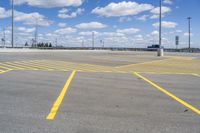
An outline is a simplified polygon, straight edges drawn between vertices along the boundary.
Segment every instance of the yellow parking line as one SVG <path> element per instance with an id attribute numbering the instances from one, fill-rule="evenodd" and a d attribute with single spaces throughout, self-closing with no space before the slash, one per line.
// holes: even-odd
<path id="1" fill-rule="evenodd" d="M 134 74 L 150 84 L 159 90 L 173 99 L 178 102 L 190 109 L 194 112 L 198 114 L 199 116 L 200 114 L 200 110 L 196 108 L 188 103 L 177 97 L 175 95 L 164 89 L 155 83 L 151 81 L 145 77 L 136 72 Z"/>
<path id="2" fill-rule="evenodd" d="M 200 75 L 198 74 L 197 74 L 193 73 L 195 74 L 191 74 L 196 77 L 200 77 Z"/>
<path id="3" fill-rule="evenodd" d="M 9 70 L 0 71 L 0 75 L 1 74 L 11 71 L 13 69 L 7 69 Z"/>
<path id="4" fill-rule="evenodd" d="M 72 80 L 76 72 L 75 70 L 73 71 L 72 72 L 65 84 L 60 94 L 57 99 L 54 103 L 50 111 L 50 112 L 46 118 L 48 120 L 53 120 L 54 119 L 57 112 L 59 108 L 59 107 L 63 100 L 65 95 Z"/>
<path id="5" fill-rule="evenodd" d="M 149 61 L 139 63 L 133 64 L 124 65 L 120 66 L 116 66 L 115 68 L 119 68 L 117 69 L 121 68 L 134 66 L 148 64 L 155 63 L 164 61 L 174 59 L 172 58 L 165 58 L 167 59 L 162 59 Z"/>

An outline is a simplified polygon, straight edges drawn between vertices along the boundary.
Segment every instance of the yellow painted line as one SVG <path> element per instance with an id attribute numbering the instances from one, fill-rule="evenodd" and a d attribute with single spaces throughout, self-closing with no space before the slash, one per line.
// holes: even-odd
<path id="1" fill-rule="evenodd" d="M 21 70 L 26 70 L 24 68 L 18 67 L 15 65 L 9 63 L 9 62 L 5 62 L 0 64 L 2 65 L 9 68 L 9 69 L 12 68 L 10 69 Z"/>
<path id="2" fill-rule="evenodd" d="M 168 58 L 166 59 L 156 60 L 144 62 L 141 63 L 131 64 L 121 66 L 117 66 L 114 68 L 119 68 L 117 69 L 127 67 L 140 65 L 154 63 L 164 61 L 173 59 L 175 58 Z"/>
<path id="3" fill-rule="evenodd" d="M 13 62 L 14 64 L 15 65 L 19 67 L 20 67 L 30 70 L 38 70 L 38 69 L 33 67 L 26 63 L 24 63 L 20 61 L 21 62 Z"/>
<path id="4" fill-rule="evenodd" d="M 0 66 L 0 68 L 6 69 L 10 69 L 8 67 Z M 3 65 L 1 62 L 0 64 Z"/>
<path id="5" fill-rule="evenodd" d="M 159 74 L 157 75 L 161 74 L 159 75 L 166 75 L 164 74 L 168 75 L 166 74 L 171 75 L 191 75 L 191 73 L 183 73 L 169 72 L 136 72 L 138 73 L 151 74 Z"/>
<path id="6" fill-rule="evenodd" d="M 196 77 L 200 77 L 200 75 L 198 74 L 197 74 L 193 73 L 195 74 L 191 74 Z"/>
<path id="7" fill-rule="evenodd" d="M 50 69 L 44 64 L 37 64 L 36 62 L 26 61 L 27 62 L 23 61 L 21 62 L 24 63 L 25 63 L 30 66 L 39 70 L 47 70 L 51 71 L 55 69 Z"/>
<path id="8" fill-rule="evenodd" d="M 61 105 L 62 102 L 66 93 L 73 78 L 76 72 L 75 70 L 73 71 L 72 72 L 65 84 L 60 94 L 57 99 L 54 103 L 50 111 L 50 112 L 46 118 L 48 120 L 53 120 L 55 117 L 60 105 Z"/>
<path id="9" fill-rule="evenodd" d="M 45 62 L 37 61 L 33 61 L 31 62 L 35 62 L 39 65 L 45 67 L 49 69 L 58 70 L 65 69 L 66 68 L 66 64 L 65 67 L 63 64 L 61 67 L 58 63 L 54 62 L 55 63 Z"/>
<path id="10" fill-rule="evenodd" d="M 0 72 L 0 74 L 1 74 L 11 71 L 13 69 L 8 69 L 10 70 L 5 70 Z"/>
<path id="11" fill-rule="evenodd" d="M 136 72 L 134 72 L 134 74 L 150 84 L 162 92 L 170 97 L 176 101 L 180 103 L 186 107 L 190 109 L 194 112 L 198 114 L 199 116 L 200 114 L 200 110 L 196 108 L 188 103 L 177 97 L 173 94 L 161 87 L 155 83 L 151 81 L 145 77 Z"/>

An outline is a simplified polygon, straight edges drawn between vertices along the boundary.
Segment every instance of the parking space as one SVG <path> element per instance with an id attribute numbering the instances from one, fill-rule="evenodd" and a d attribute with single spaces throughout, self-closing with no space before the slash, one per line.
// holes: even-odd
<path id="1" fill-rule="evenodd" d="M 76 61 L 76 51 L 73 59 L 73 53 L 70 60 L 64 60 L 70 54 L 61 53 L 63 60 L 55 60 L 55 58 L 48 57 L 36 59 L 34 53 L 29 54 L 32 58 L 20 60 L 5 60 L 0 62 L 0 126 L 1 132 L 11 133 L 14 132 L 47 132 L 88 133 L 92 132 L 99 133 L 131 133 L 136 132 L 140 133 L 155 132 L 169 133 L 173 132 L 180 133 L 199 133 L 200 129 L 200 109 L 200 88 L 199 90 L 200 82 L 198 62 L 190 58 L 170 56 L 164 59 L 151 59 L 147 56 L 154 56 L 146 53 L 147 58 L 137 64 L 127 64 L 132 55 L 128 58 L 129 52 L 124 57 L 122 53 L 120 59 L 126 62 L 121 66 L 117 63 L 118 54 L 112 53 L 112 57 L 105 56 L 110 61 L 107 65 L 105 61 L 96 61 L 97 57 L 101 59 L 102 55 L 98 53 L 93 61 L 91 57 L 89 62 L 83 60 L 84 63 Z M 187 61 L 184 67 L 180 65 Z M 10 58 L 16 53 L 12 53 L 9 58 Z M 135 62 L 140 59 L 139 55 Z M 90 55 L 85 53 L 86 57 Z M 140 58 L 146 58 L 144 55 Z M 128 57 L 127 62 L 124 60 Z"/>
<path id="2" fill-rule="evenodd" d="M 196 76 L 192 75 L 182 74 L 177 75 L 171 74 L 143 74 L 147 77 L 152 81 L 156 83 L 164 88 L 165 88 L 170 92 L 174 94 L 185 101 L 186 101 L 191 104 L 197 108 L 200 108 L 200 88 L 199 90 L 200 82 L 200 78 Z"/>
<path id="3" fill-rule="evenodd" d="M 172 100 L 167 96 L 162 94 L 150 85 L 139 78 L 131 74 L 119 74 L 97 73 L 77 73 L 65 98 L 55 120 L 61 120 L 66 123 L 66 127 L 68 124 L 71 126 L 78 132 L 138 132 L 146 132 L 150 131 L 161 132 L 196 132 L 200 129 L 198 125 L 200 121 L 198 117 L 191 112 L 184 113 L 187 108 Z"/>

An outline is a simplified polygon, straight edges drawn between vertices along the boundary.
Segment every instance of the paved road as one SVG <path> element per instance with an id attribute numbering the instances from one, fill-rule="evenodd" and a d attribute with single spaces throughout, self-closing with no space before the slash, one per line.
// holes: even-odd
<path id="1" fill-rule="evenodd" d="M 51 52 L 47 52 L 38 54 L 38 52 L 26 53 L 27 55 L 16 53 L 0 53 L 1 63 L 17 61 L 46 60 L 58 61 L 59 60 L 72 62 L 80 64 L 84 63 L 90 64 L 88 67 L 94 66 L 95 71 L 77 71 L 70 81 L 69 78 L 72 73 L 72 69 L 67 69 L 67 65 L 59 66 L 59 70 L 42 70 L 41 67 L 45 67 L 45 65 L 35 66 L 32 63 L 31 69 L 26 68 L 22 69 L 14 69 L 10 71 L 6 71 L 2 68 L 2 73 L 0 73 L 0 132 L 9 133 L 59 133 L 136 133 L 175 133 L 200 133 L 200 114 L 198 114 L 200 107 L 200 90 L 199 75 L 190 73 L 183 74 L 145 73 L 138 73 L 143 77 L 138 76 L 132 72 L 127 72 L 121 73 L 117 70 L 112 72 L 105 72 L 108 67 L 117 66 L 120 64 L 125 65 L 139 62 L 130 59 L 135 53 L 128 52 L 118 53 L 106 52 L 101 55 L 99 51 L 94 59 L 90 52 L 83 51 L 83 54 L 76 51 L 75 53 Z M 143 79 L 142 78 L 146 78 L 158 86 L 174 95 L 196 109 L 196 111 L 184 104 L 171 97 Z M 148 53 L 137 57 L 140 63 L 148 61 L 153 61 L 158 60 L 153 53 Z M 46 117 L 51 113 L 55 113 L 55 118 L 50 120 Z M 111 60 L 108 55 L 109 61 L 104 61 L 105 54 L 112 55 Z M 119 55 L 123 63 L 116 63 Z M 47 63 L 48 69 L 51 66 L 52 68 L 56 67 Z M 78 59 L 78 55 L 82 55 L 83 60 Z M 66 70 L 61 70 L 62 67 L 66 67 Z M 95 51 L 91 53 L 95 56 Z M 144 61 L 139 59 L 144 57 Z M 24 66 L 18 64 L 20 68 Z M 24 65 L 27 67 L 27 61 Z M 101 64 L 100 68 L 96 67 Z M 36 70 L 32 70 L 34 66 Z M 58 100 L 57 104 L 54 103 Z"/>

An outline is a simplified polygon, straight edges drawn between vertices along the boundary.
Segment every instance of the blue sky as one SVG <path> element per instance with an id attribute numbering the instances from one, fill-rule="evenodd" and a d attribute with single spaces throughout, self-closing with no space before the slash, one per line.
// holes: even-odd
<path id="1" fill-rule="evenodd" d="M 158 42 L 158 12 L 159 0 L 131 0 L 127 1 L 121 0 L 47 0 L 15 0 L 15 45 L 20 46 L 27 42 L 31 44 L 31 40 L 34 39 L 35 28 L 37 23 L 38 27 L 38 42 L 52 42 L 54 45 L 56 39 L 59 45 L 68 46 L 91 46 L 92 42 L 92 32 L 95 32 L 95 46 L 116 47 L 147 47 L 147 46 Z M 200 19 L 200 0 L 163 0 L 163 34 L 162 38 L 164 47 L 174 48 L 175 44 L 174 40 L 176 35 L 180 36 L 180 47 L 187 47 L 188 43 L 187 27 L 188 23 L 186 18 L 191 15 L 192 19 L 192 47 L 196 47 L 200 48 L 200 25 L 199 27 Z M 3 38 L 3 30 L 6 34 L 6 45 L 10 45 L 11 7 L 10 0 L 0 0 L 0 37 Z"/>

